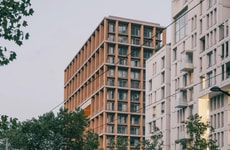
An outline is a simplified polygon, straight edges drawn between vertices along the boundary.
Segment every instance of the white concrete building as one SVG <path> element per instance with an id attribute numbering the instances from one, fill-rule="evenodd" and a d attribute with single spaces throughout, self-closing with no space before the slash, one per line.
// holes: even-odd
<path id="1" fill-rule="evenodd" d="M 154 133 L 153 130 L 154 126 L 158 127 L 163 133 L 164 149 L 170 150 L 170 135 L 170 121 L 170 56 L 171 46 L 172 45 L 168 44 L 162 48 L 150 58 L 147 60 L 146 65 L 146 70 L 148 70 L 146 73 L 146 126 L 145 131 L 146 135 L 146 139 L 150 139 L 151 135 L 155 134 Z"/>
<path id="2" fill-rule="evenodd" d="M 217 140 L 217 144 L 221 150 L 225 150 L 230 149 L 230 97 L 222 92 L 211 92 L 210 88 L 214 86 L 218 86 L 225 91 L 230 91 L 230 57 L 229 46 L 230 4 L 230 0 L 172 0 L 172 30 L 171 51 L 170 74 L 170 82 L 165 87 L 165 89 L 170 89 L 170 92 L 164 94 L 169 94 L 165 101 L 171 106 L 169 107 L 165 107 L 165 112 L 171 112 L 161 116 L 160 103 L 164 101 L 161 97 L 161 92 L 156 92 L 154 96 L 150 97 L 154 90 L 161 89 L 160 78 L 159 76 L 153 76 L 151 71 L 155 60 L 159 65 L 161 56 L 154 55 L 148 62 L 147 69 L 150 74 L 147 74 L 146 79 L 147 82 L 152 80 L 152 90 L 147 86 L 146 96 L 148 96 L 146 100 L 146 136 L 149 137 L 150 135 L 148 131 L 151 123 L 152 122 L 156 121 L 156 126 L 163 130 L 166 145 L 163 149 L 178 150 L 182 148 L 174 142 L 179 139 L 184 139 L 188 138 L 183 122 L 192 114 L 198 113 L 202 117 L 203 121 L 209 121 L 216 131 L 212 134 L 212 138 Z M 154 112 L 156 110 L 156 118 L 154 119 L 150 117 Z M 162 117 L 171 118 L 160 121 Z M 158 53 L 164 53 L 163 49 Z M 170 140 L 169 145 L 168 145 L 168 139 Z M 151 103 L 147 102 L 149 101 L 154 101 Z"/>

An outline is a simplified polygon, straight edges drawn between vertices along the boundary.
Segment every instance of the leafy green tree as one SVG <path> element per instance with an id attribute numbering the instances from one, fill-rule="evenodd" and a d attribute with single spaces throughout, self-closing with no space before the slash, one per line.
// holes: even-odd
<path id="1" fill-rule="evenodd" d="M 28 26 L 28 25 L 27 21 L 23 18 L 33 15 L 34 11 L 31 7 L 31 5 L 30 0 L 1 0 L 0 3 L 0 39 L 2 39 L 8 41 L 13 41 L 16 45 L 21 46 L 23 43 L 23 41 L 29 39 L 29 33 L 24 33 L 24 28 Z M 0 45 L 0 65 L 6 65 L 8 64 L 15 59 L 16 59 L 16 54 L 14 51 L 10 50 L 10 51 L 4 46 Z"/>
<path id="2" fill-rule="evenodd" d="M 15 149 L 38 150 L 42 149 L 43 150 L 61 150 L 59 149 L 70 150 L 74 149 L 81 150 L 93 150 L 98 148 L 99 144 L 98 135 L 91 131 L 84 131 L 88 125 L 89 121 L 85 115 L 83 110 L 78 109 L 74 110 L 76 111 L 69 112 L 65 109 L 60 109 L 56 116 L 53 112 L 46 113 L 36 119 L 34 117 L 30 120 L 19 122 L 15 119 L 10 119 L 6 116 L 2 115 L 0 125 L 0 139 L 8 139 L 9 143 L 9 148 Z M 2 146 L 6 145 L 3 142 Z"/>
<path id="3" fill-rule="evenodd" d="M 163 134 L 158 127 L 154 126 L 153 129 L 153 136 L 152 134 L 151 139 L 143 140 L 142 145 L 142 149 L 145 150 L 162 150 L 163 148 L 163 142 L 164 144 L 162 137 L 163 139 Z"/>
<path id="4" fill-rule="evenodd" d="M 218 148 L 217 144 L 216 146 L 216 141 L 212 140 L 210 136 L 213 131 L 214 133 L 214 129 L 209 123 L 205 123 L 201 121 L 202 117 L 197 114 L 195 114 L 188 117 L 186 122 L 185 123 L 188 135 L 190 136 L 190 139 L 187 141 L 182 139 L 175 142 L 181 144 L 183 150 L 203 150 L 208 148 L 212 150 L 217 150 Z M 206 139 L 204 136 L 208 130 L 210 131 L 210 135 Z"/>
<path id="5" fill-rule="evenodd" d="M 112 141 L 112 146 L 117 150 L 127 150 L 128 142 L 127 137 L 121 136 L 117 136 L 116 140 L 115 138 L 113 142 Z"/>

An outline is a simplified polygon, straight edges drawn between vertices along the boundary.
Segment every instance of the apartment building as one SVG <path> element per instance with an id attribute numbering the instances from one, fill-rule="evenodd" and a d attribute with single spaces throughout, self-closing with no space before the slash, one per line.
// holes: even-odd
<path id="1" fill-rule="evenodd" d="M 230 149 L 230 130 L 229 126 L 230 120 L 229 97 L 219 92 L 211 92 L 210 87 L 217 86 L 225 90 L 229 90 L 230 82 L 228 75 L 230 58 L 229 55 L 229 32 L 228 30 L 230 14 L 230 0 L 172 0 L 172 18 L 175 23 L 172 29 L 172 53 L 171 62 L 172 66 L 171 77 L 171 95 L 176 94 L 176 96 L 171 96 L 171 149 L 180 149 L 179 145 L 175 144 L 175 139 L 184 139 L 188 138 L 185 127 L 183 123 L 189 115 L 197 113 L 201 116 L 204 122 L 209 121 L 216 131 L 212 134 L 212 138 L 216 140 L 219 147 L 224 150 Z"/>
<path id="2" fill-rule="evenodd" d="M 216 139 L 219 149 L 223 150 L 230 149 L 230 98 L 228 94 L 221 92 L 214 92 L 209 90 L 216 85 L 226 92 L 230 91 L 230 61 L 229 42 L 230 38 L 229 34 L 230 16 L 230 0 L 172 0 L 172 29 L 171 50 L 167 51 L 167 46 L 161 49 L 147 61 L 146 70 L 150 73 L 146 75 L 146 139 L 153 135 L 152 130 L 153 126 L 157 127 L 163 132 L 164 148 L 162 149 L 178 150 L 182 149 L 180 145 L 175 143 L 176 140 L 183 139 L 186 141 L 189 137 L 183 122 L 192 114 L 198 113 L 204 122 L 208 121 L 215 128 L 215 132 L 211 134 L 211 138 Z"/>
<path id="3" fill-rule="evenodd" d="M 171 46 L 172 45 L 168 44 L 163 47 L 151 57 L 147 60 L 146 65 L 146 69 L 148 73 L 146 75 L 146 127 L 145 129 L 146 139 L 151 139 L 152 134 L 155 134 L 154 127 L 157 127 L 163 133 L 163 137 L 162 139 L 164 142 L 164 150 L 170 150 L 170 112 L 170 78 L 170 70 L 171 50 Z"/>
<path id="4" fill-rule="evenodd" d="M 127 138 L 128 144 L 127 150 L 135 149 L 138 144 L 143 140 L 145 133 L 145 74 L 146 60 L 159 50 L 160 48 L 166 44 L 166 30 L 159 24 L 135 20 L 111 16 L 104 18 L 65 69 L 64 90 L 64 106 L 71 111 L 78 107 L 82 108 L 90 119 L 90 128 L 99 134 L 100 147 L 109 150 L 115 149 L 112 144 L 119 137 Z"/>

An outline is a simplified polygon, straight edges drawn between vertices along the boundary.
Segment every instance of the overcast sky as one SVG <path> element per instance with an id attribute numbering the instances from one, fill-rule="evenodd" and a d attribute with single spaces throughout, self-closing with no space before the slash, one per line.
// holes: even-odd
<path id="1" fill-rule="evenodd" d="M 11 44 L 8 46 L 17 51 L 17 59 L 12 63 L 6 66 L 0 67 L 0 114 L 4 114 L 13 117 L 19 118 L 19 120 L 31 119 L 32 117 L 36 117 L 52 110 L 58 111 L 59 107 L 55 108 L 63 101 L 64 85 L 64 69 L 89 37 L 102 20 L 105 17 L 110 15 L 158 23 L 165 27 L 171 23 L 171 0 L 93 0 L 32 0 L 32 6 L 35 11 L 34 15 L 28 19 L 28 25 L 27 30 L 30 34 L 30 39 L 24 42 L 24 46 L 18 47 Z M 167 36 L 171 36 L 169 31 Z M 0 44 L 5 44 L 1 42 Z"/>

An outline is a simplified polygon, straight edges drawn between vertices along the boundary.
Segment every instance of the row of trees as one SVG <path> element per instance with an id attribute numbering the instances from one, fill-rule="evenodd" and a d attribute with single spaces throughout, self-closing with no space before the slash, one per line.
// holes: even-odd
<path id="1" fill-rule="evenodd" d="M 58 150 L 63 149 L 67 150 L 71 149 L 84 150 L 93 150 L 98 149 L 99 143 L 98 135 L 90 130 L 85 130 L 89 124 L 89 119 L 85 116 L 84 111 L 77 108 L 75 111 L 69 112 L 65 109 L 60 109 L 56 115 L 52 112 L 46 113 L 36 119 L 34 117 L 30 120 L 25 121 L 21 122 L 15 118 L 11 118 L 5 115 L 1 115 L 0 126 L 0 149 L 4 149 L 6 146 L 10 149 L 37 150 Z M 211 133 L 215 130 L 208 124 L 201 121 L 201 117 L 197 114 L 188 117 L 187 122 L 186 120 L 185 125 L 190 139 L 182 139 L 175 142 L 181 145 L 183 150 L 203 150 L 208 148 L 212 150 L 217 150 L 218 148 L 215 141 L 209 136 L 208 138 L 204 136 L 208 129 Z M 154 127 L 154 133 L 149 140 L 144 140 L 137 146 L 144 150 L 162 150 L 164 142 L 163 141 L 163 133 L 156 127 Z M 128 142 L 127 138 L 121 137 L 117 137 L 111 144 L 115 149 L 126 150 L 129 142 Z"/>
<path id="2" fill-rule="evenodd" d="M 84 132 L 89 123 L 89 121 L 84 114 L 83 110 L 77 109 L 73 112 L 69 112 L 65 109 L 60 109 L 56 116 L 52 111 L 41 116 L 37 119 L 33 118 L 29 120 L 21 122 L 14 118 L 10 118 L 4 115 L 1 116 L 0 125 L 0 138 L 2 141 L 0 149 L 4 149 L 6 142 L 3 140 L 7 140 L 9 144 L 9 149 L 37 150 L 57 150 L 64 149 L 91 150 L 95 149 L 99 146 L 98 135 L 93 132 L 94 131 L 89 130 L 86 132 Z"/>

